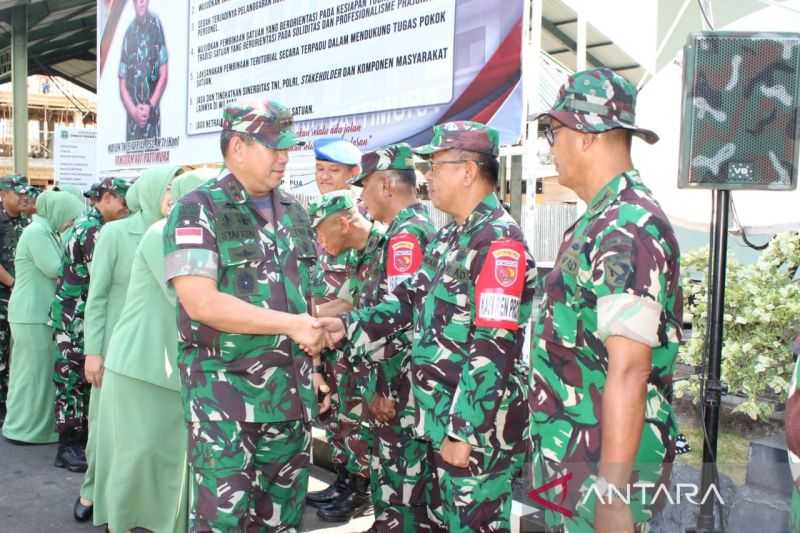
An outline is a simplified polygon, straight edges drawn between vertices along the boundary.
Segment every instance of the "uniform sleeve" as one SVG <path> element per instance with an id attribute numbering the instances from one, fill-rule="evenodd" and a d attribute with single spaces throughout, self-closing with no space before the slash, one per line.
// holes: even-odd
<path id="1" fill-rule="evenodd" d="M 530 318 L 536 281 L 536 269 L 532 258 L 521 241 L 500 240 L 479 248 L 469 268 L 472 279 L 477 279 L 475 289 L 469 297 L 475 320 L 471 340 L 451 406 L 450 421 L 447 430 L 449 436 L 481 448 L 488 445 L 490 429 L 494 427 L 501 401 L 514 366 L 521 357 L 526 325 Z"/>
<path id="2" fill-rule="evenodd" d="M 166 44 L 164 32 L 163 27 L 159 19 L 156 19 L 158 28 L 159 48 L 159 65 L 166 65 L 168 62 L 168 50 Z"/>
<path id="3" fill-rule="evenodd" d="M 598 336 L 603 342 L 610 336 L 621 336 L 654 347 L 660 346 L 659 329 L 666 298 L 669 275 L 669 256 L 672 252 L 659 237 L 653 226 L 630 224 L 613 228 L 598 239 L 591 258 L 591 281 L 593 292 L 597 295 Z"/>
<path id="4" fill-rule="evenodd" d="M 127 76 L 129 65 L 129 61 L 133 58 L 129 48 L 129 40 L 131 39 L 132 29 L 129 27 L 124 36 L 121 48 L 120 58 L 118 72 L 118 78 L 123 80 L 127 78 Z"/>
<path id="5" fill-rule="evenodd" d="M 84 354 L 104 356 L 103 351 L 106 332 L 105 327 L 110 292 L 112 284 L 114 267 L 119 253 L 116 246 L 117 236 L 114 226 L 109 226 L 100 232 L 94 250 L 94 257 L 90 270 L 90 282 L 84 317 Z"/>
<path id="6" fill-rule="evenodd" d="M 796 481 L 800 476 L 800 391 L 798 391 L 798 383 L 800 383 L 800 357 L 795 364 L 788 393 L 789 393 L 786 405 L 785 418 L 785 428 L 787 447 L 789 451 L 789 457 L 793 472 L 793 477 Z"/>
<path id="7" fill-rule="evenodd" d="M 197 195 L 191 194 L 177 203 L 171 212 L 164 230 L 163 240 L 165 263 L 165 280 L 168 282 L 179 276 L 201 276 L 217 281 L 219 260 L 214 223 L 207 207 L 197 201 Z"/>

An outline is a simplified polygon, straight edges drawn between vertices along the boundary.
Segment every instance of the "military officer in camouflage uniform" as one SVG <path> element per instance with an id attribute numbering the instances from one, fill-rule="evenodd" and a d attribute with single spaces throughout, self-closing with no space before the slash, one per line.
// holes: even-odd
<path id="1" fill-rule="evenodd" d="M 23 206 L 28 185 L 27 179 L 23 176 L 5 176 L 0 181 L 0 198 L 2 205 L 0 212 L 0 421 L 5 420 L 5 406 L 9 375 L 8 374 L 11 336 L 8 320 L 8 304 L 14 281 L 14 258 L 17 242 L 24 228 L 30 220 L 23 212 Z"/>
<path id="2" fill-rule="evenodd" d="M 309 493 L 307 499 L 309 505 L 319 507 L 352 496 L 351 474 L 368 474 L 347 452 L 344 442 L 348 431 L 356 427 L 356 423 L 347 416 L 346 400 L 338 397 L 338 391 L 346 388 L 344 374 L 349 373 L 349 365 L 345 359 L 337 357 L 335 353 L 323 353 L 321 359 L 317 358 L 315 364 L 324 374 L 333 387 L 333 409 L 327 413 L 322 413 L 321 419 L 326 431 L 326 440 L 331 445 L 332 460 L 337 470 L 337 480 L 325 489 Z M 316 312 L 328 317 L 352 309 L 351 293 L 347 287 L 348 276 L 352 273 L 359 260 L 357 251 L 349 249 L 334 256 L 330 254 L 317 242 L 319 260 L 314 273 L 313 292 Z M 358 174 L 361 157 L 361 151 L 347 140 L 335 137 L 327 137 L 314 140 L 315 166 L 315 179 L 321 195 L 337 191 L 345 191 L 356 200 L 358 194 L 347 182 Z"/>
<path id="3" fill-rule="evenodd" d="M 540 490 L 533 500 L 545 501 L 547 523 L 570 533 L 608 532 L 644 530 L 654 511 L 652 496 L 660 483 L 667 483 L 675 450 L 676 420 L 668 397 L 681 334 L 682 314 L 678 243 L 670 223 L 633 166 L 630 155 L 632 135 L 654 144 L 659 136 L 635 125 L 636 90 L 630 82 L 607 68 L 577 72 L 563 85 L 553 109 L 542 115 L 561 185 L 571 188 L 588 206 L 584 214 L 565 234 L 553 271 L 546 278 L 544 299 L 534 331 L 529 398 L 535 487 L 551 484 L 551 490 Z M 625 494 L 631 486 L 630 506 L 613 495 L 615 490 Z M 637 484 L 653 483 L 653 488 L 644 492 Z"/>
<path id="4" fill-rule="evenodd" d="M 123 40 L 118 74 L 121 99 L 127 113 L 126 136 L 127 141 L 156 137 L 160 137 L 160 101 L 166 88 L 168 77 L 168 53 L 163 28 L 159 18 L 149 10 L 149 0 L 134 0 L 133 4 L 136 16 L 127 29 Z"/>
<path id="5" fill-rule="evenodd" d="M 88 432 L 87 419 L 88 400 L 91 388 L 84 378 L 83 325 L 84 310 L 89 288 L 89 269 L 97 237 L 103 224 L 121 218 L 128 213 L 124 198 L 129 186 L 128 182 L 119 178 L 106 178 L 93 188 L 94 205 L 86 215 L 76 221 L 64 244 L 65 252 L 61 273 L 57 281 L 55 299 L 50 308 L 50 323 L 61 356 L 55 361 L 53 378 L 56 390 L 55 414 L 56 428 L 59 434 L 59 446 L 55 461 L 55 466 L 82 473 L 87 467 L 84 449 Z"/>
<path id="6" fill-rule="evenodd" d="M 195 190 L 175 204 L 164 231 L 166 277 L 173 284 L 178 296 L 179 364 L 189 439 L 188 451 L 192 477 L 190 531 L 296 531 L 303 513 L 310 457 L 310 421 L 316 416 L 318 407 L 312 382 L 312 364 L 295 342 L 321 347 L 323 339 L 319 331 L 310 329 L 311 276 L 317 256 L 308 216 L 300 204 L 279 188 L 288 160 L 288 150 L 298 144 L 289 110 L 274 100 L 259 104 L 236 104 L 223 110 L 221 148 L 228 174 Z"/>
<path id="7" fill-rule="evenodd" d="M 413 532 L 428 524 L 424 495 L 427 465 L 426 460 L 427 444 L 413 435 L 414 407 L 410 376 L 411 336 L 405 330 L 374 353 L 350 350 L 351 361 L 357 370 L 366 365 L 369 370 L 369 379 L 362 398 L 369 409 L 373 438 L 371 487 L 376 520 L 370 531 L 383 532 Z M 417 179 L 411 147 L 403 142 L 365 154 L 362 159 L 362 173 L 351 182 L 363 188 L 362 199 L 371 216 L 377 221 L 388 226 L 379 259 L 372 262 L 360 303 L 361 308 L 377 305 L 384 297 L 417 272 L 422 265 L 424 251 L 436 232 L 425 206 L 418 201 L 416 191 Z"/>
<path id="8" fill-rule="evenodd" d="M 333 486 L 337 493 L 330 501 L 318 501 L 312 495 L 308 499 L 309 504 L 318 507 L 318 515 L 321 520 L 329 522 L 346 522 L 368 510 L 370 503 L 369 487 L 370 453 L 372 446 L 372 437 L 365 419 L 362 397 L 368 376 L 366 368 L 356 369 L 350 365 L 349 350 L 326 351 L 326 360 L 334 368 L 336 394 L 338 401 L 337 420 L 329 442 L 338 452 L 337 460 L 344 460 L 337 466 L 350 475 L 347 484 L 338 491 L 336 482 Z M 326 193 L 309 207 L 309 215 L 319 241 L 328 255 L 338 256 L 352 251 L 356 262 L 348 265 L 348 275 L 342 292 L 347 291 L 349 300 L 355 308 L 360 307 L 364 288 L 373 265 L 379 258 L 383 244 L 383 228 L 373 224 L 360 213 L 350 192 L 345 189 Z M 318 316 L 334 316 L 326 311 L 324 305 L 318 307 Z"/>
<path id="9" fill-rule="evenodd" d="M 789 388 L 786 405 L 784 422 L 790 469 L 793 481 L 791 505 L 791 527 L 790 531 L 800 531 L 800 391 L 800 357 L 796 361 Z M 797 336 L 793 344 L 793 351 L 796 356 L 800 356 L 800 336 Z"/>
<path id="10" fill-rule="evenodd" d="M 511 481 L 520 470 L 527 450 L 526 425 L 528 414 L 526 393 L 527 367 L 522 353 L 525 331 L 530 316 L 536 275 L 534 263 L 526 247 L 520 227 L 502 207 L 494 191 L 497 185 L 499 132 L 478 122 L 462 121 L 436 125 L 431 143 L 414 151 L 430 159 L 426 176 L 433 205 L 453 216 L 454 221 L 440 230 L 424 253 L 421 269 L 375 307 L 358 310 L 337 319 L 317 319 L 336 341 L 346 334 L 355 348 L 376 349 L 403 330 L 410 330 L 412 341 L 410 369 L 415 407 L 414 426 L 416 435 L 428 442 L 428 458 L 436 473 L 426 486 L 426 497 L 432 529 L 440 531 L 510 531 Z"/>

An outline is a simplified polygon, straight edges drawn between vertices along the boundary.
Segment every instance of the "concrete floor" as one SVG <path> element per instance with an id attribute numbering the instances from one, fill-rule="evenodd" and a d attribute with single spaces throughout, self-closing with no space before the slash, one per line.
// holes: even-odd
<path id="1" fill-rule="evenodd" d="M 93 531 L 103 532 L 103 528 L 75 522 L 72 516 L 72 507 L 82 480 L 82 474 L 75 474 L 52 466 L 57 445 L 15 446 L 0 437 L 0 533 L 87 533 Z M 373 517 L 363 517 L 337 527 L 319 521 L 313 508 L 307 507 L 301 530 L 306 532 L 335 533 L 354 533 L 364 531 L 369 528 Z M 333 477 L 331 473 L 313 466 L 309 491 L 324 488 Z"/>

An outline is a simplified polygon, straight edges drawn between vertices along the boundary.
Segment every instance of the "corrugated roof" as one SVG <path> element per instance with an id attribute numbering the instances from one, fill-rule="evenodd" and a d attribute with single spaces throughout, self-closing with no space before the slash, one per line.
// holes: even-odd
<path id="1" fill-rule="evenodd" d="M 46 0 L 27 2 L 23 0 L 0 0 L 0 58 L 10 58 L 11 28 L 10 24 L 12 8 L 18 5 L 28 4 L 28 46 L 29 74 L 47 74 L 60 76 L 86 89 L 96 92 L 96 0 Z M 3 68 L 0 60 L 0 84 L 11 80 L 10 70 Z"/>

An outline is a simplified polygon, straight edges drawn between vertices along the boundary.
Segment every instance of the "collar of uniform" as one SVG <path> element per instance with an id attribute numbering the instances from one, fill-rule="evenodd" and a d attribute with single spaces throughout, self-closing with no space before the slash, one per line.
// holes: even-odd
<path id="1" fill-rule="evenodd" d="M 387 229 L 387 234 L 392 234 L 399 225 L 417 215 L 425 212 L 425 207 L 420 201 L 401 210 L 396 216 Z"/>
<path id="2" fill-rule="evenodd" d="M 96 207 L 91 207 L 87 213 L 86 216 L 91 219 L 96 219 L 100 221 L 101 222 L 103 222 L 103 218 L 102 215 Z"/>
<path id="3" fill-rule="evenodd" d="M 500 203 L 494 191 L 485 197 L 467 217 L 462 227 L 462 231 L 469 231 L 474 228 L 480 226 L 485 220 L 489 218 L 496 209 L 500 208 Z"/>
<path id="4" fill-rule="evenodd" d="M 639 182 L 639 174 L 638 170 L 632 169 L 616 176 L 612 179 L 597 192 L 591 201 L 587 209 L 587 214 L 592 217 L 604 212 L 608 206 L 615 201 L 624 190 Z"/>
<path id="5" fill-rule="evenodd" d="M 231 202 L 237 205 L 245 204 L 249 199 L 249 195 L 241 184 L 232 173 L 229 173 L 218 182 L 220 188 L 223 189 Z"/>

